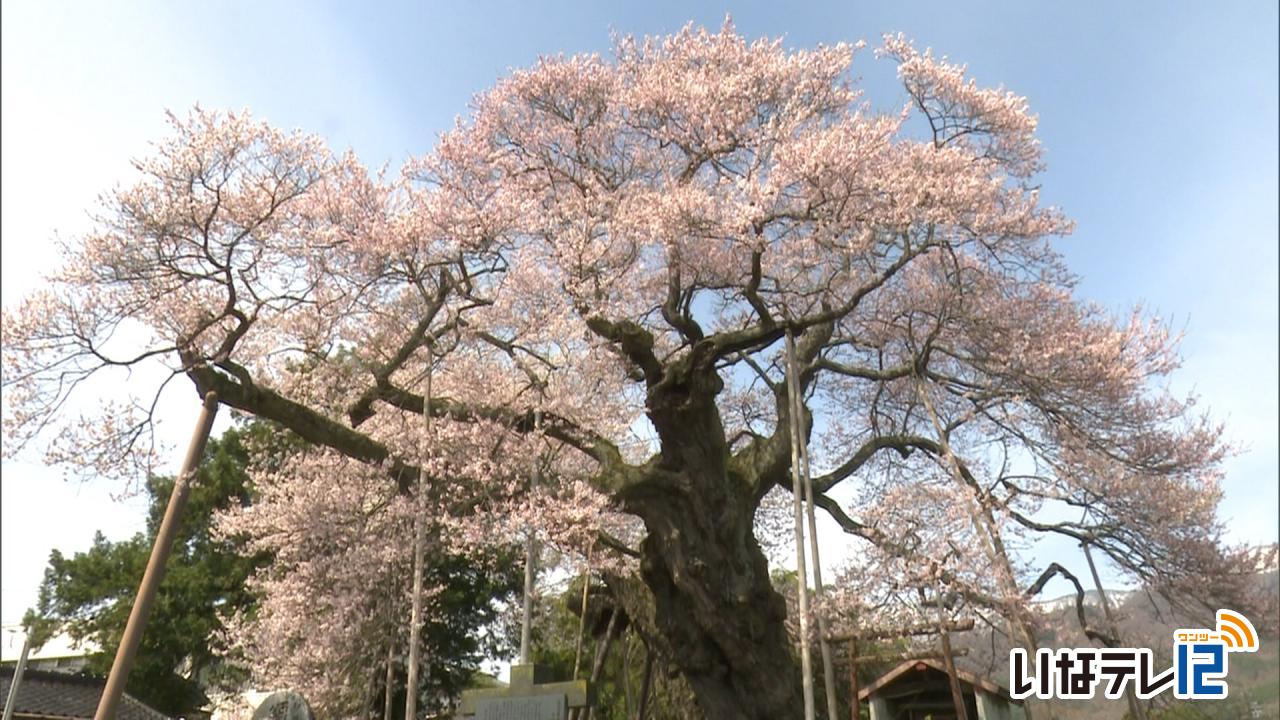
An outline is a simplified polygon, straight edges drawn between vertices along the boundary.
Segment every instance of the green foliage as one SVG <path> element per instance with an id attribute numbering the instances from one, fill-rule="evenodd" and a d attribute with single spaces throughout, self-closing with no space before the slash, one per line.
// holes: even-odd
<path id="1" fill-rule="evenodd" d="M 194 486 L 128 682 L 128 693 L 168 715 L 200 716 L 210 688 L 238 689 L 248 678 L 248 669 L 239 665 L 220 639 L 224 621 L 240 611 L 252 614 L 257 599 L 245 589 L 248 577 L 271 562 L 269 556 L 244 557 L 242 541 L 214 538 L 211 530 L 216 512 L 252 503 L 255 494 L 246 469 L 251 448 L 257 462 L 268 470 L 285 462 L 304 445 L 297 437 L 267 422 L 255 421 L 210 440 Z M 114 543 L 98 533 L 90 550 L 68 557 L 54 550 L 41 585 L 37 607 L 28 611 L 23 621 L 37 645 L 62 631 L 77 641 L 94 641 L 102 650 L 90 656 L 86 672 L 105 675 L 110 669 L 173 486 L 174 478 L 154 477 L 146 485 L 150 501 L 146 533 Z M 507 600 L 522 587 L 521 559 L 515 549 L 470 557 L 437 555 L 427 565 L 426 585 L 446 588 L 430 600 L 423 635 L 422 707 L 432 707 L 443 698 L 455 697 L 472 679 L 480 662 L 506 642 L 485 630 L 497 625 L 496 601 Z M 405 674 L 401 647 L 394 672 L 395 709 L 403 710 Z M 376 711 L 382 709 L 383 669 L 360 668 L 377 677 Z"/>
<path id="2" fill-rule="evenodd" d="M 241 556 L 235 544 L 210 535 L 215 512 L 252 501 L 252 487 L 246 471 L 247 455 L 245 444 L 248 435 L 263 435 L 267 429 L 253 426 L 246 430 L 229 429 L 219 438 L 210 440 L 174 542 L 173 550 L 139 648 L 127 688 L 129 693 L 168 715 L 195 715 L 206 702 L 205 688 L 234 684 L 244 678 L 244 670 L 223 659 L 219 638 L 225 617 L 252 606 L 254 599 L 245 589 L 245 580 L 269 558 Z M 55 550 L 50 557 L 40 589 L 37 607 L 27 612 L 23 621 L 36 645 L 62 631 L 77 641 L 92 640 L 102 649 L 90 656 L 87 672 L 106 675 L 113 660 L 175 481 L 169 477 L 152 477 L 146 485 L 150 503 L 147 532 L 119 542 L 111 542 L 98 532 L 90 550 L 68 557 Z"/>
<path id="3" fill-rule="evenodd" d="M 583 579 L 579 576 L 570 581 L 562 594 L 539 597 L 534 624 L 533 661 L 548 669 L 553 680 L 567 680 L 572 677 L 580 627 L 583 635 L 577 678 L 589 679 L 596 654 L 604 648 L 604 639 L 617 604 L 611 593 L 620 591 L 594 581 L 588 591 L 586 622 L 581 623 Z M 597 720 L 630 720 L 638 711 L 649 648 L 623 614 L 614 629 L 616 637 L 608 647 L 595 688 L 597 700 L 593 716 Z M 649 697 L 646 717 L 650 720 L 683 720 L 689 717 L 694 701 L 687 684 L 675 671 L 673 663 L 655 654 L 651 671 Z"/>
<path id="4" fill-rule="evenodd" d="M 420 708 L 440 708 L 439 700 L 456 698 L 464 688 L 470 687 L 482 660 L 500 653 L 505 647 L 505 639 L 490 631 L 499 620 L 496 602 L 508 602 L 523 589 L 523 560 L 515 548 L 481 555 L 437 555 L 427 563 L 424 584 L 441 586 L 445 589 L 433 598 L 426 609 L 426 616 L 433 619 L 422 626 L 425 664 L 421 674 Z"/>
<path id="5" fill-rule="evenodd" d="M 444 554 L 429 555 L 425 568 L 424 585 L 444 587 L 443 591 L 432 596 L 424 608 L 424 622 L 421 643 L 423 666 L 419 676 L 420 689 L 418 706 L 430 717 L 442 716 L 465 688 L 494 686 L 494 680 L 479 672 L 480 663 L 486 658 L 506 654 L 510 649 L 510 638 L 500 629 L 499 604 L 510 602 L 522 588 L 523 578 L 522 559 L 516 547 L 463 556 Z M 392 677 L 392 716 L 387 720 L 403 720 L 407 669 L 403 643 L 405 639 L 404 624 L 396 623 L 396 637 L 380 639 L 383 647 L 395 642 L 397 648 Z M 362 701 L 362 710 L 372 717 L 382 717 L 385 699 L 385 659 L 376 666 L 355 671 L 373 679 L 372 690 Z"/>
<path id="6" fill-rule="evenodd" d="M 1244 696 L 1233 694 L 1222 700 L 1175 700 L 1166 706 L 1148 712 L 1148 720 L 1264 720 L 1278 717 L 1272 709 L 1268 709 Z M 1131 718 L 1126 711 L 1125 718 Z"/>

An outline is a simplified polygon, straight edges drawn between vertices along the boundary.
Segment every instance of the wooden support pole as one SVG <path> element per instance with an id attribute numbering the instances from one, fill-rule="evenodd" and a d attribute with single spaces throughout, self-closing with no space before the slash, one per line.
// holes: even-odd
<path id="1" fill-rule="evenodd" d="M 586 617 L 588 606 L 588 595 L 590 579 L 592 555 L 594 544 L 588 547 L 586 568 L 583 574 L 583 587 L 580 610 L 580 619 L 577 636 L 573 669 L 571 678 L 576 680 L 578 676 L 585 632 Z"/>
<path id="2" fill-rule="evenodd" d="M 204 452 L 218 408 L 217 393 L 210 392 L 205 395 L 202 408 L 181 469 L 177 477 L 134 603 L 102 695 L 95 714 L 95 720 L 114 720 L 121 697 L 164 572 L 189 494 L 190 489 Z"/>
<path id="3" fill-rule="evenodd" d="M 646 657 L 639 699 L 639 705 L 636 716 L 636 720 L 646 720 L 649 697 L 651 692 L 654 657 L 652 650 L 645 644 Z"/>
<path id="4" fill-rule="evenodd" d="M 406 686 L 405 716 L 408 720 L 416 718 L 418 688 L 419 684 L 420 646 L 422 618 L 422 603 L 421 592 L 423 581 L 425 557 L 425 533 L 422 525 L 421 514 L 423 510 L 419 507 L 414 522 L 414 549 L 413 564 L 414 568 Z"/>
<path id="5" fill-rule="evenodd" d="M 967 712 L 964 701 L 963 694 L 955 664 L 948 631 L 940 625 L 939 630 L 943 661 L 948 676 L 951 693 L 957 720 L 967 720 Z"/>
<path id="6" fill-rule="evenodd" d="M 960 461 L 954 453 L 949 440 L 949 432 L 944 426 L 925 387 L 924 382 L 917 373 L 915 379 L 917 397 L 927 412 L 937 435 L 937 440 L 942 450 L 942 455 L 958 487 L 969 487 L 973 503 L 966 503 L 973 526 L 983 540 L 982 547 L 995 573 L 999 589 L 1004 596 L 1003 602 L 1010 627 L 1010 639 L 1021 633 L 1028 655 L 1035 655 L 1037 647 L 1034 630 L 1028 618 L 1015 599 L 1022 597 L 1004 541 L 996 525 L 989 494 L 983 492 L 977 484 L 966 477 Z M 1027 712 L 1035 716 L 1033 698 L 1027 698 Z M 1052 698 L 1046 698 L 1044 702 L 1051 707 L 1048 715 L 1052 716 Z"/>
<path id="7" fill-rule="evenodd" d="M 604 636 L 597 646 L 589 681 L 590 685 L 594 687 L 598 682 L 610 649 L 615 639 L 626 630 L 618 631 L 616 628 L 621 611 L 615 606 L 611 614 Z M 594 704 L 587 704 L 585 708 L 578 708 L 578 712 L 573 715 L 576 720 L 585 716 L 585 720 L 592 720 L 594 713 Z"/>
<path id="8" fill-rule="evenodd" d="M 936 631 L 939 637 L 943 665 L 947 674 L 956 720 L 968 720 L 963 694 L 954 660 L 947 623 L 944 613 L 949 604 L 940 589 L 935 589 L 935 600 L 932 604 L 936 609 Z M 922 605 L 927 605 L 925 588 L 921 587 L 918 591 Z"/>

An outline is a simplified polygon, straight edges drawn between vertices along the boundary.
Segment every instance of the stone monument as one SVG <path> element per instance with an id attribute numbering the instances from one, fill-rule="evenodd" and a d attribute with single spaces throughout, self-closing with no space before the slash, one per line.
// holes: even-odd
<path id="1" fill-rule="evenodd" d="M 292 691 L 279 691 L 269 696 L 257 707 L 252 716 L 252 720 L 314 720 L 314 716 L 307 702 L 299 693 Z"/>
<path id="2" fill-rule="evenodd" d="M 570 708 L 587 707 L 594 701 L 592 689 L 586 679 L 563 682 L 548 682 L 544 669 L 528 663 L 528 665 L 512 665 L 510 672 L 510 685 L 506 688 L 496 688 L 464 691 L 461 700 L 461 717 L 479 720 L 566 720 Z"/>

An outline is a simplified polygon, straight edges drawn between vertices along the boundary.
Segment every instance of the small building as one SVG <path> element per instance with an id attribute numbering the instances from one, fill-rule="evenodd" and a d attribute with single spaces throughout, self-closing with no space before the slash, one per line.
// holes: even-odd
<path id="1" fill-rule="evenodd" d="M 79 673 L 87 666 L 90 654 L 98 650 L 98 646 L 90 640 L 78 643 L 66 634 L 58 634 L 48 639 L 39 648 L 32 648 L 28 655 L 27 670 L 46 670 L 67 673 Z M 3 639 L 0 643 L 0 666 L 14 668 L 20 657 L 25 638 L 25 630 L 19 625 L 2 626 Z"/>
<path id="2" fill-rule="evenodd" d="M 13 720 L 93 720 L 105 684 L 105 678 L 31 669 L 29 666 L 23 673 L 14 703 Z M 125 693 L 121 699 L 116 716 L 117 720 L 170 720 L 166 716 Z M 15 669 L 3 666 L 0 670 L 0 703 L 7 703 Z"/>
<path id="3" fill-rule="evenodd" d="M 858 695 L 860 702 L 870 705 L 870 720 L 954 720 L 956 716 L 948 675 L 942 662 L 934 659 L 918 659 L 903 662 L 860 691 Z M 1026 716 L 1021 700 L 1012 699 L 1006 689 L 988 679 L 957 669 L 967 716 L 971 720 L 1025 720 Z"/>

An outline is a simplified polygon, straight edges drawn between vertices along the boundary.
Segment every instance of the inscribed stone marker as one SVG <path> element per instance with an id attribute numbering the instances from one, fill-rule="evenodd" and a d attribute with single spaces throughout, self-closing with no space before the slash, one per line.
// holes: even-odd
<path id="1" fill-rule="evenodd" d="M 458 712 L 463 716 L 487 720 L 566 720 L 568 708 L 585 708 L 594 703 L 594 690 L 586 680 L 576 680 L 565 682 L 545 682 L 549 679 L 546 669 L 532 664 L 517 665 L 510 668 L 510 685 L 506 688 L 487 688 L 463 691 Z M 480 711 L 483 704 L 487 712 L 498 714 L 485 715 Z"/>
<path id="2" fill-rule="evenodd" d="M 476 699 L 476 720 L 565 720 L 567 716 L 567 697 L 563 694 L 513 698 L 492 698 Z"/>

